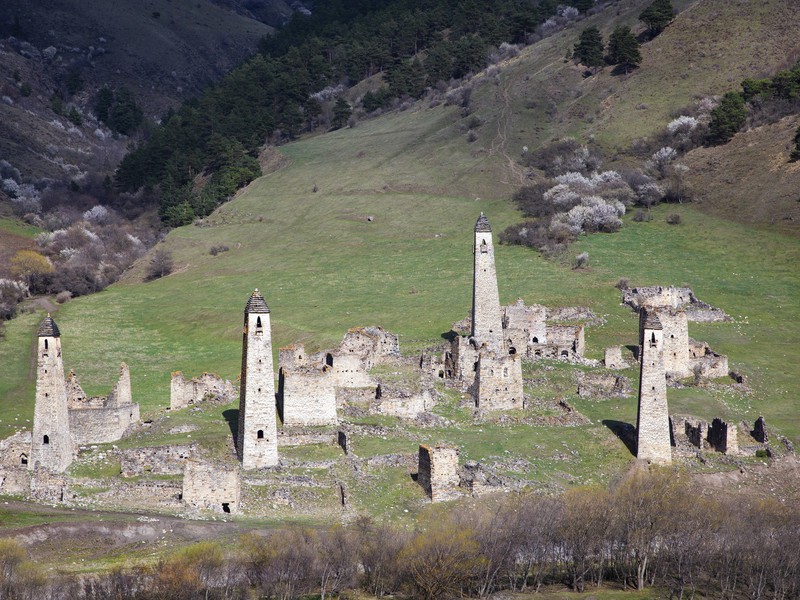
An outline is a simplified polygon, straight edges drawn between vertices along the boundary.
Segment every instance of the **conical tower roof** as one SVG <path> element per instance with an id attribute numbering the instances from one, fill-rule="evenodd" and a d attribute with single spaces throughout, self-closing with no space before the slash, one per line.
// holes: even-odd
<path id="1" fill-rule="evenodd" d="M 60 337 L 60 333 L 59 329 L 57 325 L 50 315 L 49 313 L 46 318 L 42 321 L 40 325 L 37 333 L 38 337 Z"/>
<path id="2" fill-rule="evenodd" d="M 487 217 L 481 212 L 475 226 L 475 232 L 491 232 L 491 226 Z"/>
<path id="3" fill-rule="evenodd" d="M 663 328 L 661 323 L 655 311 L 646 311 L 645 316 L 643 327 L 644 329 L 655 330 L 662 330 Z"/>
<path id="4" fill-rule="evenodd" d="M 270 313 L 270 310 L 259 290 L 256 288 L 248 300 L 245 309 L 245 313 Z"/>

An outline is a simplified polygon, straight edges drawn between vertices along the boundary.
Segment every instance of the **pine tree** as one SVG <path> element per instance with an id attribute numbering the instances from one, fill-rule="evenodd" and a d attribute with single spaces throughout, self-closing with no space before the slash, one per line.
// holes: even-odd
<path id="1" fill-rule="evenodd" d="M 573 56 L 577 61 L 586 66 L 591 68 L 603 66 L 604 62 L 603 53 L 604 46 L 602 36 L 598 28 L 593 26 L 582 31 L 578 42 L 575 46 Z"/>
<path id="2" fill-rule="evenodd" d="M 648 33 L 651 38 L 661 33 L 674 18 L 675 12 L 670 0 L 656 0 L 651 4 L 640 14 L 639 19 L 648 26 Z"/>
<path id="3" fill-rule="evenodd" d="M 723 97 L 719 105 L 711 113 L 711 121 L 709 124 L 709 142 L 714 145 L 726 143 L 733 137 L 746 122 L 748 111 L 741 93 L 731 92 L 727 92 Z"/>
<path id="4" fill-rule="evenodd" d="M 352 110 L 348 102 L 341 96 L 337 98 L 334 107 L 333 112 L 332 129 L 338 129 L 343 127 L 347 124 L 352 112 Z"/>
<path id="5" fill-rule="evenodd" d="M 626 74 L 633 68 L 637 67 L 641 61 L 641 55 L 639 49 L 640 45 L 633 34 L 630 27 L 626 26 L 618 26 L 611 35 L 609 41 L 609 59 L 612 64 L 619 65 Z"/>

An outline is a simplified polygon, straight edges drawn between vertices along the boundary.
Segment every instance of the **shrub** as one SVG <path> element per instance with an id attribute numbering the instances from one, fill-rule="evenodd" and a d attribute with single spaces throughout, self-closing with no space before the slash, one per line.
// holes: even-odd
<path id="1" fill-rule="evenodd" d="M 748 113 L 742 94 L 734 92 L 728 92 L 723 97 L 719 105 L 711 111 L 711 120 L 709 127 L 708 142 L 712 145 L 719 145 L 728 142 L 741 128 L 745 124 Z"/>
<path id="2" fill-rule="evenodd" d="M 589 256 L 588 252 L 583 252 L 575 257 L 574 265 L 574 269 L 579 269 L 588 266 L 589 260 Z"/>
<path id="3" fill-rule="evenodd" d="M 620 277 L 617 281 L 615 285 L 615 288 L 621 290 L 626 290 L 630 288 L 630 283 L 629 279 L 625 277 Z"/>
<path id="4" fill-rule="evenodd" d="M 666 223 L 672 225 L 676 225 L 681 224 L 682 220 L 680 214 L 675 213 L 668 215 L 666 218 Z"/>
<path id="5" fill-rule="evenodd" d="M 647 222 L 652 220 L 652 216 L 649 211 L 645 211 L 640 209 L 634 213 L 633 221 L 638 222 Z"/>
<path id="6" fill-rule="evenodd" d="M 58 293 L 56 297 L 56 302 L 59 304 L 63 304 L 69 301 L 72 297 L 72 293 L 68 290 L 65 290 Z"/>
<path id="7" fill-rule="evenodd" d="M 230 248 L 226 245 L 215 245 L 217 246 L 212 246 L 209 252 L 212 256 L 216 256 L 218 253 L 227 252 Z"/>
<path id="8" fill-rule="evenodd" d="M 513 196 L 513 201 L 524 214 L 529 217 L 543 217 L 552 215 L 555 209 L 553 204 L 544 198 L 544 194 L 552 187 L 552 182 L 548 180 L 521 187 Z"/>
<path id="9" fill-rule="evenodd" d="M 467 134 L 466 138 L 469 143 L 475 142 L 478 138 L 478 133 L 471 129 L 467 132 Z"/>
<path id="10" fill-rule="evenodd" d="M 167 275 L 171 273 L 174 265 L 172 255 L 169 251 L 163 250 L 158 250 L 154 252 L 146 271 L 146 280 L 149 281 L 157 279 Z"/>

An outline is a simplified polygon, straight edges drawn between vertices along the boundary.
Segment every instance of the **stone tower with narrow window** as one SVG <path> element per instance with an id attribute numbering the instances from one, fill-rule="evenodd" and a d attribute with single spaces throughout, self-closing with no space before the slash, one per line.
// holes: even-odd
<path id="1" fill-rule="evenodd" d="M 270 310 L 260 292 L 256 289 L 247 302 L 244 313 L 243 343 L 237 449 L 238 455 L 244 469 L 254 469 L 278 465 L 275 389 L 270 323 Z"/>
<path id="2" fill-rule="evenodd" d="M 666 386 L 666 376 L 663 353 L 664 345 L 662 325 L 656 313 L 644 313 L 641 331 L 639 400 L 637 422 L 637 458 L 647 460 L 654 463 L 667 464 L 671 463 L 671 441 Z"/>
<path id="3" fill-rule="evenodd" d="M 57 473 L 65 472 L 73 460 L 73 443 L 70 433 L 68 408 L 63 361 L 61 353 L 61 342 L 59 328 L 49 314 L 42 322 L 38 330 L 37 371 L 37 378 L 33 428 L 29 469 L 43 469 Z"/>
<path id="4" fill-rule="evenodd" d="M 503 352 L 504 345 L 503 331 L 491 228 L 490 224 L 486 216 L 482 212 L 475 225 L 474 242 L 474 262 L 473 299 L 471 321 L 471 336 L 479 349 L 484 348 L 499 354 Z"/>

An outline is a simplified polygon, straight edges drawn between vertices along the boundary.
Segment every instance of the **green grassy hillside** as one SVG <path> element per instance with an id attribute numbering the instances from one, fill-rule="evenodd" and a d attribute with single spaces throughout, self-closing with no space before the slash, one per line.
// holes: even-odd
<path id="1" fill-rule="evenodd" d="M 168 406 L 170 371 L 181 370 L 192 376 L 208 370 L 235 379 L 240 365 L 242 309 L 254 286 L 262 290 L 271 308 L 275 346 L 303 341 L 312 350 L 336 344 L 348 327 L 376 324 L 399 333 L 402 350 L 411 354 L 440 341 L 452 322 L 465 317 L 471 302 L 472 228 L 480 210 L 488 215 L 496 233 L 521 218 L 507 199 L 520 180 L 508 163 L 525 143 L 531 147 L 566 132 L 595 133 L 613 147 L 664 127 L 671 111 L 690 102 L 692 94 L 722 92 L 719 72 L 704 61 L 681 80 L 677 70 L 659 72 L 663 84 L 655 86 L 653 48 L 644 50 L 645 62 L 641 70 L 622 79 L 603 74 L 587 81 L 562 57 L 579 33 L 575 28 L 525 50 L 495 77 L 480 76 L 472 99 L 475 112 L 485 121 L 474 144 L 466 142 L 464 119 L 455 107 L 423 105 L 281 147 L 289 165 L 261 179 L 200 224 L 174 230 L 160 246 L 175 255 L 175 273 L 145 284 L 143 260 L 111 289 L 63 305 L 56 317 L 62 332 L 65 364 L 78 372 L 87 393 L 108 393 L 121 360 L 130 364 L 134 393 L 146 415 Z M 732 314 L 734 323 L 690 326 L 690 334 L 730 357 L 732 367 L 748 375 L 752 394 L 735 393 L 727 384 L 670 391 L 670 411 L 751 420 L 763 413 L 770 425 L 800 443 L 800 422 L 795 403 L 800 390 L 795 372 L 800 361 L 800 287 L 797 276 L 800 242 L 794 237 L 735 224 L 691 206 L 657 208 L 652 223 L 627 222 L 620 233 L 585 237 L 574 246 L 573 253 L 589 252 L 590 268 L 579 271 L 520 247 L 498 247 L 497 260 L 501 302 L 523 299 L 550 305 L 589 305 L 607 322 L 587 332 L 588 355 L 599 359 L 606 345 L 635 343 L 637 318 L 621 305 L 614 284 L 623 275 L 636 284 L 690 285 L 700 298 Z M 488 428 L 485 436 L 470 430 L 444 430 L 472 459 L 494 455 L 505 446 L 548 469 L 576 472 L 580 481 L 609 477 L 631 457 L 601 423 L 604 418 L 635 422 L 635 397 L 598 403 L 578 400 L 569 374 L 558 369 L 545 390 L 528 389 L 531 394 L 559 392 L 593 421 L 583 427 L 536 430 L 542 447 L 530 446 L 530 427 Z M 40 315 L 26 315 L 9 324 L 7 338 L 0 343 L 0 433 L 5 434 L 32 415 L 31 347 Z M 702 27 L 709 15 L 720 13 L 731 27 L 742 26 L 725 0 L 705 0 L 690 6 L 662 36 L 680 36 Z M 632 22 L 647 2 L 628 0 L 613 8 L 604 30 L 620 20 Z M 579 460 L 550 466 L 548 457 L 564 443 L 577 450 Z M 777 34 L 754 24 L 750 34 L 753 47 Z M 770 20 L 791 3 L 774 0 L 763 5 Z M 592 123 L 576 112 L 583 101 L 600 111 Z M 668 226 L 663 218 L 674 211 L 682 214 L 682 225 Z M 546 117 L 545 94 L 553 94 L 556 116 Z M 575 102 L 571 85 L 591 87 Z M 210 247 L 223 244 L 231 249 L 212 257 Z M 714 32 L 714 44 L 723 44 L 729 32 Z M 653 108 L 647 116 L 635 107 L 643 101 Z M 741 79 L 739 70 L 731 75 L 731 89 Z M 405 440 L 399 446 L 413 450 L 415 440 Z M 636 381 L 635 368 L 625 373 Z"/>

